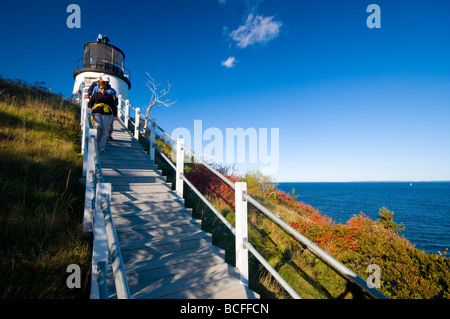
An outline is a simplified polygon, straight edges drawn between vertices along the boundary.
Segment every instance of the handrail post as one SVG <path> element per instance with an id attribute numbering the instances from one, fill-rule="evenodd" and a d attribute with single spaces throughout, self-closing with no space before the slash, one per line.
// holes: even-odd
<path id="1" fill-rule="evenodd" d="M 81 101 L 81 119 L 80 117 L 81 123 L 81 130 L 82 128 L 81 137 L 81 153 L 84 154 L 88 145 L 88 136 L 87 136 L 90 125 L 89 123 L 90 119 L 91 111 L 88 107 L 88 102 L 86 97 L 85 99 L 85 92 L 83 92 L 87 89 L 84 87 L 84 81 L 81 85 L 81 97 L 80 95 Z"/>
<path id="2" fill-rule="evenodd" d="M 248 286 L 249 282 L 248 257 L 248 248 L 245 246 L 248 241 L 248 235 L 247 216 L 248 208 L 247 201 L 245 195 L 247 191 L 247 186 L 245 182 L 236 182 L 235 185 L 235 206 L 236 214 L 235 218 L 236 234 L 235 240 L 236 258 L 236 267 L 239 271 L 240 275 L 241 284 Z"/>
<path id="3" fill-rule="evenodd" d="M 140 120 L 140 108 L 136 108 L 135 113 L 135 121 L 134 135 L 135 139 L 139 140 L 139 136 Z"/>
<path id="4" fill-rule="evenodd" d="M 85 237 L 87 237 L 92 233 L 93 229 L 93 215 L 92 215 L 94 207 L 93 202 L 95 194 L 95 177 L 94 168 L 89 169 L 86 177 L 85 194 L 84 214 L 83 219 L 83 232 Z"/>
<path id="5" fill-rule="evenodd" d="M 120 118 L 121 119 L 123 114 L 121 113 L 123 113 L 122 110 L 122 95 L 118 95 L 118 118 Z"/>
<path id="6" fill-rule="evenodd" d="M 155 162 L 155 142 L 156 126 L 155 128 L 156 122 L 155 124 L 156 120 L 155 119 L 151 119 L 150 137 L 149 154 L 150 159 L 154 164 Z"/>
<path id="7" fill-rule="evenodd" d="M 129 109 L 130 103 L 129 105 L 129 101 L 128 98 L 125 102 L 125 124 L 124 122 L 126 129 L 128 129 L 129 119 Z"/>
<path id="8" fill-rule="evenodd" d="M 184 159 L 184 139 L 178 139 L 177 142 L 176 164 L 176 192 L 182 199 L 183 197 L 183 181 Z"/>
<path id="9" fill-rule="evenodd" d="M 79 89 L 80 95 L 80 113 L 81 125 L 83 125 L 83 121 L 82 123 L 83 117 L 83 106 L 84 86 L 85 85 L 84 82 L 81 82 Z"/>
<path id="10" fill-rule="evenodd" d="M 89 152 L 89 143 L 90 127 L 89 123 L 91 115 L 91 109 L 87 109 L 85 112 L 86 114 L 83 127 L 82 142 L 82 152 L 84 156 L 83 159 L 83 177 L 86 177 L 87 169 L 86 170 L 87 165 L 88 157 L 85 152 Z"/>
<path id="11" fill-rule="evenodd" d="M 86 126 L 85 128 L 86 122 L 86 116 L 84 92 L 84 83 L 83 81 L 80 85 L 80 111 L 81 131 L 81 153 L 84 154 L 85 150 L 85 140 Z"/>
<path id="12" fill-rule="evenodd" d="M 85 161 L 86 165 L 84 168 L 86 171 L 85 200 L 83 222 L 83 231 L 85 235 L 92 233 L 93 225 L 93 218 L 92 211 L 93 213 L 92 201 L 95 195 L 92 192 L 92 185 L 95 181 L 95 177 L 94 148 L 92 145 L 87 149 L 87 153 L 85 153 Z M 92 136 L 96 141 L 97 133 L 97 129 L 89 129 L 87 136 Z M 88 141 L 86 145 L 90 144 L 89 143 L 89 138 Z"/>

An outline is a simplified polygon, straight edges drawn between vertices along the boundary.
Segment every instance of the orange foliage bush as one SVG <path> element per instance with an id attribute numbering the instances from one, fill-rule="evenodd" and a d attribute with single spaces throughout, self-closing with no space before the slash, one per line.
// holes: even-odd
<path id="1" fill-rule="evenodd" d="M 204 165 L 198 164 L 193 167 L 187 172 L 185 174 L 189 181 L 203 194 L 207 194 L 215 198 L 218 198 L 222 200 L 231 207 L 234 207 L 235 197 L 234 190 L 228 185 L 220 178 L 212 172 Z M 234 172 L 230 172 L 231 169 L 227 167 L 223 167 L 215 165 L 212 165 L 216 170 L 227 178 L 234 183 L 238 181 L 241 177 Z"/>
<path id="2" fill-rule="evenodd" d="M 371 264 L 377 264 L 381 270 L 382 292 L 391 298 L 450 298 L 450 259 L 436 254 L 429 254 L 415 248 L 408 240 L 377 222 L 372 220 L 361 212 L 359 215 L 355 215 L 345 224 L 336 224 L 327 217 L 312 216 L 306 219 L 303 217 L 291 225 L 334 257 L 345 264 L 363 278 L 367 278 L 366 267 Z"/>

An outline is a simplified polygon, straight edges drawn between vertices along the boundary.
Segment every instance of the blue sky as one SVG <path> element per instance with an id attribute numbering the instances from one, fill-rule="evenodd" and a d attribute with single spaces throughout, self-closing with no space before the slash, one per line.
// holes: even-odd
<path id="1" fill-rule="evenodd" d="M 146 72 L 162 82 L 170 81 L 173 86 L 170 97 L 178 102 L 169 108 L 155 106 L 151 115 L 169 132 L 182 126 L 193 131 L 194 120 L 202 120 L 203 128 L 215 127 L 225 132 L 226 128 L 279 128 L 279 169 L 271 176 L 278 181 L 391 181 L 450 180 L 450 2 L 446 0 L 409 1 L 355 0 L 338 1 L 310 0 L 220 0 L 108 1 L 103 5 L 90 1 L 18 1 L 0 3 L 1 48 L 0 53 L 0 75 L 5 78 L 24 80 L 29 83 L 44 80 L 53 92 L 68 96 L 72 93 L 75 62 L 82 57 L 84 42 L 95 41 L 98 34 L 107 35 L 126 55 L 125 63 L 131 74 L 130 103 L 143 109 L 151 97 L 146 84 Z M 67 5 L 77 3 L 81 9 L 81 29 L 67 28 Z M 371 3 L 379 5 L 381 12 L 381 28 L 368 29 L 366 21 L 370 14 L 366 10 Z M 240 174 L 265 165 L 237 165 Z"/>

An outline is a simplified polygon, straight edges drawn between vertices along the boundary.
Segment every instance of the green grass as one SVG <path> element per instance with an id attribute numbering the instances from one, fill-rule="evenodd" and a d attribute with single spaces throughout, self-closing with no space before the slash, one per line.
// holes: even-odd
<path id="1" fill-rule="evenodd" d="M 82 239 L 81 218 L 84 201 L 83 187 L 79 182 L 82 166 L 82 159 L 79 155 L 79 111 L 76 106 L 65 102 L 59 97 L 22 84 L 0 79 L 0 202 L 0 270 L 2 277 L 0 284 L 0 297 L 17 299 L 30 298 L 82 298 L 88 296 L 89 290 L 88 276 L 91 250 L 88 242 Z M 70 264 L 77 264 L 82 268 L 82 289 L 69 289 L 66 284 L 66 279 L 70 274 L 65 271 Z"/>

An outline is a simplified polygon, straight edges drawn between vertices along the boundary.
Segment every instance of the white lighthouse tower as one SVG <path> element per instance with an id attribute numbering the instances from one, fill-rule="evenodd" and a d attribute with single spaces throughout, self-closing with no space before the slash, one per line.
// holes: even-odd
<path id="1" fill-rule="evenodd" d="M 120 94 L 123 100 L 129 100 L 129 90 L 131 89 L 130 74 L 124 65 L 125 55 L 120 49 L 108 43 L 109 39 L 105 36 L 99 35 L 96 42 L 89 42 L 84 45 L 84 57 L 76 62 L 76 69 L 73 75 L 75 82 L 73 91 L 73 95 L 79 92 L 81 88 L 81 85 L 84 81 L 84 87 L 86 91 L 93 82 L 97 81 L 102 74 L 107 75 L 110 79 L 110 86 L 115 89 L 118 98 Z"/>

